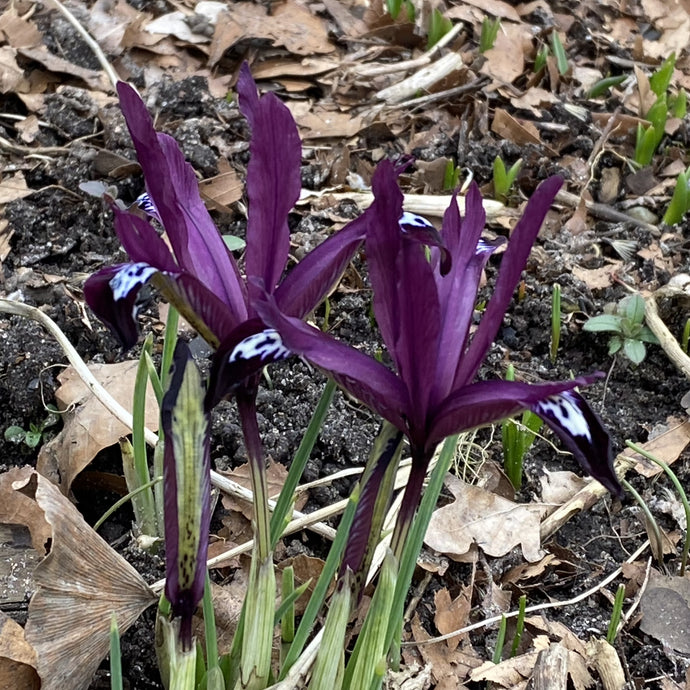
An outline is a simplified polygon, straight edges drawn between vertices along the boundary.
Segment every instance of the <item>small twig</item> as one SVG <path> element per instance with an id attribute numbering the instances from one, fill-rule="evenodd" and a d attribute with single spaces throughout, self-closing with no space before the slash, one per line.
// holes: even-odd
<path id="1" fill-rule="evenodd" d="M 628 215 L 615 209 L 608 205 L 596 202 L 585 200 L 585 205 L 588 212 L 593 216 L 610 222 L 625 223 L 630 223 L 640 228 L 647 230 L 655 237 L 660 236 L 660 231 L 658 227 Z M 581 197 L 577 195 L 561 190 L 556 196 L 556 201 L 564 204 L 572 208 L 577 208 L 581 201 Z"/>
<path id="2" fill-rule="evenodd" d="M 386 64 L 365 65 L 359 68 L 356 67 L 351 70 L 356 77 L 371 77 L 385 75 L 417 68 L 423 67 L 430 63 L 433 56 L 452 41 L 463 29 L 464 25 L 460 22 L 453 27 L 451 31 L 444 35 L 434 46 L 417 58 L 410 60 Z"/>
<path id="3" fill-rule="evenodd" d="M 87 44 L 94 54 L 99 62 L 114 88 L 116 87 L 117 82 L 121 80 L 96 41 L 91 36 L 74 15 L 58 0 L 52 0 L 53 3 L 74 27 L 82 38 Z"/>
<path id="4" fill-rule="evenodd" d="M 524 613 L 532 613 L 554 608 L 560 608 L 579 603 L 601 590 L 617 578 L 622 572 L 622 565 L 610 574 L 595 586 L 568 600 L 551 602 L 527 607 Z M 517 617 L 520 613 L 519 609 L 507 613 L 492 617 L 446 634 L 424 640 L 402 643 L 403 646 L 417 646 L 433 644 L 453 638 L 471 631 L 483 628 L 500 622 L 503 617 L 508 618 Z M 632 563 L 647 549 L 650 543 L 647 539 L 624 563 Z"/>
<path id="5" fill-rule="evenodd" d="M 659 340 L 659 344 L 667 356 L 685 377 L 690 379 L 690 358 L 682 349 L 678 341 L 669 330 L 659 315 L 656 300 L 657 296 L 661 297 L 680 296 L 689 297 L 685 291 L 667 286 L 651 294 L 643 295 L 645 303 L 645 323 Z"/>
<path id="6" fill-rule="evenodd" d="M 425 106 L 440 100 L 451 99 L 466 93 L 477 91 L 490 82 L 490 77 L 482 76 L 466 84 L 439 92 L 433 93 L 415 98 L 392 105 L 387 105 L 383 106 L 383 110 L 398 109 L 416 109 L 420 107 Z"/>

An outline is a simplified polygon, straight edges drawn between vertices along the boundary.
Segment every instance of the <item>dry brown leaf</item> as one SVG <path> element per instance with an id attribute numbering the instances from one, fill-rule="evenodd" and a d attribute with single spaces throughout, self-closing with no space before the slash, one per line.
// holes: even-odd
<path id="1" fill-rule="evenodd" d="M 94 396 L 72 368 L 68 367 L 58 377 L 61 385 L 55 393 L 58 409 L 67 410 L 63 415 L 64 427 L 55 439 L 44 445 L 39 453 L 37 468 L 39 472 L 61 486 L 66 493 L 74 479 L 92 460 L 99 451 L 117 443 L 120 438 L 130 433 L 129 429 L 116 419 Z M 92 364 L 88 366 L 96 378 L 117 401 L 127 409 L 131 409 L 138 360 L 128 360 L 117 364 Z M 150 384 L 147 389 L 145 423 L 148 428 L 155 431 L 158 427 L 159 418 L 157 400 Z"/>
<path id="2" fill-rule="evenodd" d="M 579 266 L 573 266 L 572 273 L 575 277 L 582 281 L 592 290 L 606 289 L 613 284 L 613 277 L 621 267 L 623 262 L 616 260 L 610 260 L 610 262 L 603 266 L 598 268 L 592 269 L 583 268 Z"/>
<path id="3" fill-rule="evenodd" d="M 34 193 L 35 190 L 29 189 L 22 171 L 19 171 L 0 181 L 0 206 L 28 196 Z"/>
<path id="4" fill-rule="evenodd" d="M 539 652 L 531 652 L 505 660 L 498 664 L 488 661 L 484 662 L 481 666 L 473 670 L 470 675 L 471 680 L 476 682 L 483 681 L 488 681 L 501 687 L 513 690 L 522 690 L 527 687 L 527 681 L 531 677 Z"/>
<path id="5" fill-rule="evenodd" d="M 543 557 L 540 546 L 540 519 L 546 511 L 543 506 L 517 504 L 478 487 L 466 484 L 450 474 L 445 483 L 456 498 L 454 502 L 437 510 L 433 513 L 424 542 L 436 551 L 447 555 L 455 560 L 468 552 L 474 543 L 488 555 L 496 557 L 504 555 L 520 544 L 525 559 L 533 563 Z"/>
<path id="6" fill-rule="evenodd" d="M 15 6 L 9 6 L 11 7 L 0 16 L 0 32 L 3 36 L 4 40 L 12 47 L 16 49 L 20 48 L 33 47 L 41 44 L 42 40 L 42 35 L 34 23 L 24 18 L 20 17 Z"/>
<path id="7" fill-rule="evenodd" d="M 436 592 L 434 596 L 435 613 L 434 622 L 440 634 L 444 635 L 459 629 L 468 624 L 471 607 L 471 587 L 463 587 L 459 595 L 452 601 L 448 589 L 444 587 Z M 455 650 L 463 638 L 459 635 L 446 640 L 449 651 Z"/>
<path id="8" fill-rule="evenodd" d="M 219 164 L 220 174 L 199 183 L 199 190 L 204 200 L 215 210 L 224 213 L 232 212 L 229 206 L 242 198 L 243 191 L 244 187 L 236 172 L 229 168 L 228 162 L 221 159 L 225 165 Z"/>
<path id="9" fill-rule="evenodd" d="M 531 144 L 542 144 L 537 128 L 532 123 L 515 118 L 502 108 L 497 108 L 494 117 L 491 128 L 498 135 L 515 143 L 520 145 Z"/>
<path id="10" fill-rule="evenodd" d="M 0 218 L 0 264 L 4 261 L 11 251 L 11 246 L 10 241 L 15 232 L 13 227 L 9 226 L 9 222 L 5 218 Z"/>
<path id="11" fill-rule="evenodd" d="M 589 483 L 589 480 L 568 471 L 556 471 L 552 472 L 545 468 L 544 473 L 540 476 L 541 492 L 541 498 L 544 503 L 551 504 L 555 506 L 563 504 Z"/>
<path id="12" fill-rule="evenodd" d="M 288 474 L 284 465 L 270 461 L 266 470 L 266 478 L 269 497 L 275 499 L 279 496 Z M 225 494 L 222 499 L 224 507 L 229 510 L 242 513 L 249 521 L 252 517 L 253 509 L 247 502 Z M 245 488 L 252 489 L 249 464 L 245 463 L 231 472 L 221 472 L 222 475 L 228 477 Z M 304 492 L 298 498 L 295 504 L 295 509 L 300 510 L 305 504 L 308 497 Z"/>
<path id="13" fill-rule="evenodd" d="M 21 47 L 18 52 L 25 57 L 40 63 L 51 72 L 68 74 L 83 80 L 90 88 L 102 91 L 112 91 L 113 87 L 103 72 L 81 67 L 55 55 L 48 50 L 46 46 L 42 45 L 34 47 Z"/>
<path id="14" fill-rule="evenodd" d="M 480 658 L 475 654 L 471 647 L 450 650 L 447 645 L 441 642 L 430 644 L 419 645 L 417 649 L 424 662 L 431 666 L 432 673 L 436 681 L 436 688 L 452 689 L 465 687 L 460 684 L 468 677 L 471 671 L 482 663 Z M 414 640 L 418 642 L 428 640 L 430 637 L 424 629 L 416 613 L 410 625 Z"/>
<path id="15" fill-rule="evenodd" d="M 108 651 L 111 614 L 116 615 L 119 630 L 122 635 L 147 607 L 158 600 L 137 571 L 109 546 L 84 520 L 72 503 L 46 478 L 34 472 L 26 491 L 35 485 L 35 499 L 53 530 L 52 550 L 36 569 L 34 576 L 37 588 L 30 604 L 25 637 L 37 652 L 37 669 L 42 681 L 42 690 L 86 690 L 96 669 Z"/>
<path id="16" fill-rule="evenodd" d="M 5 524 L 25 525 L 29 529 L 33 549 L 41 556 L 45 555 L 47 542 L 51 536 L 51 528 L 47 523 L 43 512 L 32 499 L 15 490 L 13 483 L 18 482 L 27 482 L 34 470 L 30 466 L 12 468 L 4 473 L 0 474 L 0 523 Z"/>
<path id="17" fill-rule="evenodd" d="M 231 10 L 219 16 L 211 43 L 208 61 L 210 66 L 215 65 L 227 50 L 243 39 L 262 39 L 270 41 L 273 45 L 285 47 L 290 53 L 307 56 L 330 53 L 336 48 L 329 42 L 327 28 L 322 19 L 314 15 L 305 7 L 289 0 L 274 6 L 273 13 L 269 16 L 263 6 L 247 2 L 234 2 Z"/>
<path id="18" fill-rule="evenodd" d="M 24 73 L 17 63 L 16 58 L 16 50 L 9 46 L 2 46 L 0 49 L 0 93 L 6 94 L 14 91 L 24 79 Z"/>
<path id="19" fill-rule="evenodd" d="M 348 113 L 330 110 L 304 101 L 292 101 L 287 104 L 301 131 L 302 136 L 306 139 L 327 138 L 346 138 L 356 135 L 363 126 L 361 117 L 352 115 Z"/>
<path id="20" fill-rule="evenodd" d="M 529 49 L 531 37 L 528 28 L 521 24 L 509 24 L 502 27 L 499 32 L 493 47 L 484 53 L 486 61 L 482 67 L 481 72 L 488 75 L 500 84 L 505 83 L 510 84 L 524 73 L 524 48 Z"/>
<path id="21" fill-rule="evenodd" d="M 26 641 L 23 628 L 3 612 L 0 612 L 0 690 L 38 690 L 42 684 L 36 670 L 36 654 L 32 646 Z"/>
<path id="22" fill-rule="evenodd" d="M 641 0 L 642 9 L 645 16 L 661 34 L 656 40 L 643 40 L 643 44 L 645 55 L 650 57 L 664 59 L 674 52 L 678 55 L 687 48 L 690 31 L 690 16 L 680 0 Z"/>
<path id="23" fill-rule="evenodd" d="M 670 417 L 662 432 L 657 429 L 655 435 L 653 430 L 651 439 L 640 446 L 650 454 L 669 465 L 675 462 L 690 442 L 690 420 L 680 421 Z M 659 466 L 638 454 L 631 452 L 631 456 L 636 462 L 635 471 L 644 476 L 650 478 L 664 472 Z"/>
<path id="24" fill-rule="evenodd" d="M 515 22 L 521 22 L 520 16 L 512 5 L 502 0 L 463 0 L 463 4 L 471 5 L 481 10 L 483 14 L 509 20 Z"/>

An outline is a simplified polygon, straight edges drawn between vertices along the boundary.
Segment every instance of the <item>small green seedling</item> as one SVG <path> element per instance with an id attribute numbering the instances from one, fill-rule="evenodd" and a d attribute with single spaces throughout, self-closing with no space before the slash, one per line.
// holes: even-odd
<path id="1" fill-rule="evenodd" d="M 625 585 L 621 584 L 618 587 L 615 597 L 612 613 L 608 628 L 606 640 L 609 644 L 613 644 L 617 635 L 622 613 L 622 609 L 625 597 Z"/>
<path id="2" fill-rule="evenodd" d="M 522 470 L 524 457 L 531 446 L 542 425 L 542 421 L 540 417 L 528 410 L 522 413 L 519 423 L 512 419 L 508 419 L 502 422 L 501 428 L 504 459 L 504 469 L 515 490 L 519 490 L 522 482 Z M 509 365 L 505 377 L 507 381 L 515 381 L 513 365 Z"/>
<path id="3" fill-rule="evenodd" d="M 548 57 L 550 54 L 550 50 L 547 44 L 543 44 L 540 48 L 535 58 L 534 67 L 534 72 L 537 73 L 546 67 Z"/>
<path id="4" fill-rule="evenodd" d="M 461 170 L 460 166 L 455 166 L 452 160 L 448 160 L 445 167 L 443 185 L 443 189 L 446 191 L 452 191 L 458 188 L 460 181 L 460 174 Z"/>
<path id="5" fill-rule="evenodd" d="M 658 344 L 658 340 L 652 331 L 644 324 L 645 312 L 644 300 L 638 293 L 626 297 L 613 307 L 613 312 L 604 314 L 590 318 L 584 325 L 584 330 L 592 332 L 608 332 L 612 334 L 609 339 L 609 355 L 614 355 L 620 351 L 634 364 L 640 364 L 646 356 L 646 350 L 645 343 Z"/>
<path id="6" fill-rule="evenodd" d="M 506 203 L 511 187 L 514 183 L 522 164 L 522 159 L 519 159 L 507 170 L 505 164 L 501 158 L 497 156 L 493 164 L 493 177 L 494 195 L 497 200 Z"/>
<path id="7" fill-rule="evenodd" d="M 568 72 L 569 67 L 567 55 L 565 49 L 557 32 L 553 31 L 551 34 L 551 45 L 556 61 L 557 69 L 562 76 Z"/>
<path id="8" fill-rule="evenodd" d="M 561 327 L 561 287 L 559 283 L 554 283 L 552 290 L 551 330 L 550 353 L 550 359 L 553 364 L 556 360 L 560 341 Z"/>
<path id="9" fill-rule="evenodd" d="M 654 154 L 662 140 L 664 135 L 666 122 L 668 118 L 668 107 L 666 94 L 661 94 L 644 117 L 651 123 L 650 126 L 645 128 L 642 124 L 638 124 L 634 157 L 635 163 L 641 167 L 650 165 Z"/>
<path id="10" fill-rule="evenodd" d="M 42 439 L 45 431 L 56 424 L 60 418 L 58 410 L 52 406 L 47 406 L 50 413 L 40 424 L 36 424 L 30 423 L 28 431 L 17 425 L 12 425 L 5 429 L 4 436 L 5 440 L 9 442 L 18 444 L 23 442 L 28 447 L 33 449 L 40 445 Z"/>
<path id="11" fill-rule="evenodd" d="M 667 208 L 662 220 L 664 224 L 671 225 L 675 225 L 681 222 L 687 211 L 690 210 L 690 195 L 688 192 L 688 184 L 690 177 L 690 167 L 678 175 L 672 198 Z"/>
<path id="12" fill-rule="evenodd" d="M 501 26 L 501 22 L 500 18 L 491 19 L 487 17 L 485 17 L 482 24 L 479 47 L 480 52 L 483 53 L 493 48 Z"/>
<path id="13" fill-rule="evenodd" d="M 428 31 L 427 46 L 427 50 L 428 50 L 438 43 L 443 36 L 452 30 L 453 26 L 451 20 L 443 16 L 443 15 L 438 9 L 434 9 L 430 15 Z"/>
<path id="14" fill-rule="evenodd" d="M 619 75 L 615 76 L 609 76 L 598 81 L 587 91 L 586 96 L 589 99 L 597 98 L 607 94 L 610 88 L 622 84 L 628 77 L 625 75 Z"/>
<path id="15" fill-rule="evenodd" d="M 653 93 L 658 97 L 665 95 L 670 85 L 676 60 L 675 52 L 672 53 L 651 76 L 649 80 L 650 87 Z"/>
<path id="16" fill-rule="evenodd" d="M 413 2 L 410 0 L 386 0 L 386 5 L 391 18 L 395 20 L 400 13 L 401 9 L 405 9 L 408 21 L 414 22 L 415 16 L 415 8 Z"/>

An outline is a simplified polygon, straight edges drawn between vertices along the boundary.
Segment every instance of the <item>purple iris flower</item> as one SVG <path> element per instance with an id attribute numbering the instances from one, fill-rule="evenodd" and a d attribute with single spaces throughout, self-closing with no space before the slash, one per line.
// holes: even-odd
<path id="1" fill-rule="evenodd" d="M 618 496 L 623 492 L 613 469 L 610 439 L 601 422 L 575 388 L 590 384 L 598 374 L 555 383 L 530 384 L 500 380 L 474 381 L 496 335 L 545 216 L 563 180 L 557 177 L 545 180 L 534 193 L 514 230 L 503 257 L 493 294 L 474 335 L 469 334 L 482 271 L 495 246 L 480 239 L 486 217 L 476 184 L 467 193 L 465 218 L 461 219 L 455 198 L 444 216 L 441 237 L 450 257 L 449 271 L 443 276 L 441 250 L 433 246 L 429 255 L 409 233 L 410 227 L 420 227 L 402 209 L 403 200 L 392 164 L 383 162 L 372 179 L 375 198 L 366 237 L 366 248 L 376 319 L 394 365 L 395 372 L 370 357 L 286 314 L 267 292 L 257 307 L 264 321 L 280 333 L 283 345 L 333 377 L 340 385 L 408 436 L 413 464 L 399 519 L 398 543 L 403 537 L 419 502 L 427 466 L 438 444 L 449 435 L 494 423 L 528 408 L 543 418 L 585 470 Z"/>
<path id="2" fill-rule="evenodd" d="M 115 231 L 132 262 L 104 268 L 85 281 L 85 299 L 96 315 L 110 327 L 126 350 L 135 345 L 138 334 L 136 318 L 138 292 L 149 281 L 215 349 L 220 347 L 229 358 L 236 343 L 266 328 L 257 317 L 245 279 L 258 279 L 287 315 L 302 318 L 314 309 L 333 286 L 365 237 L 365 219 L 361 216 L 313 250 L 283 278 L 289 251 L 288 214 L 300 195 L 301 144 L 294 118 L 273 93 L 259 98 L 247 64 L 243 64 L 237 84 L 240 110 L 249 122 L 252 133 L 247 174 L 248 218 L 245 275 L 244 279 L 199 195 L 196 176 L 173 137 L 155 131 L 146 107 L 134 89 L 123 82 L 117 86 L 120 102 L 144 175 L 147 190 L 134 213 L 113 205 Z M 233 384 L 260 369 L 261 361 L 234 357 L 244 371 L 231 370 Z M 148 218 L 141 218 L 142 210 L 163 227 L 170 249 Z M 228 392 L 217 387 L 210 394 L 214 402 Z M 275 355 L 281 352 L 278 335 L 274 336 Z"/>

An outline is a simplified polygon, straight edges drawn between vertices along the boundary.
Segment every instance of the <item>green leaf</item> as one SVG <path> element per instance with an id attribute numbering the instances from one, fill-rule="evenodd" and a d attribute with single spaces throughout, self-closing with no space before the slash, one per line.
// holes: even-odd
<path id="1" fill-rule="evenodd" d="M 674 225 L 680 223 L 684 215 L 688 209 L 688 178 L 686 173 L 682 172 L 678 176 L 672 198 L 662 220 L 663 224 Z"/>
<path id="2" fill-rule="evenodd" d="M 498 17 L 493 20 L 488 17 L 485 17 L 482 24 L 479 47 L 481 54 L 494 47 L 495 42 L 501 25 L 501 21 Z"/>
<path id="3" fill-rule="evenodd" d="M 551 33 L 551 45 L 556 61 L 558 70 L 561 75 L 565 75 L 569 68 L 568 59 L 562 42 L 556 30 Z"/>
<path id="4" fill-rule="evenodd" d="M 20 443 L 25 439 L 26 432 L 23 428 L 16 425 L 12 425 L 7 428 L 4 433 L 4 437 L 6 441 L 14 443 Z"/>
<path id="5" fill-rule="evenodd" d="M 623 339 L 617 335 L 613 335 L 609 340 L 609 345 L 608 354 L 613 355 L 617 353 L 621 348 L 623 344 Z"/>
<path id="6" fill-rule="evenodd" d="M 534 68 L 534 72 L 537 73 L 545 68 L 550 51 L 548 45 L 543 44 L 539 50 L 535 58 Z"/>
<path id="7" fill-rule="evenodd" d="M 685 89 L 681 88 L 676 96 L 669 101 L 669 107 L 674 117 L 682 119 L 687 115 L 687 95 Z"/>
<path id="8" fill-rule="evenodd" d="M 590 99 L 599 97 L 605 95 L 612 86 L 616 86 L 622 83 L 627 79 L 627 75 L 619 75 L 615 76 L 610 76 L 596 82 L 589 90 L 586 94 L 586 97 Z"/>
<path id="9" fill-rule="evenodd" d="M 623 319 L 620 315 L 606 314 L 602 314 L 591 318 L 584 324 L 583 329 L 590 332 L 613 332 L 618 333 L 622 331 L 623 325 Z"/>
<path id="10" fill-rule="evenodd" d="M 386 0 L 387 9 L 392 19 L 396 19 L 400 11 L 402 4 L 402 0 Z"/>
<path id="11" fill-rule="evenodd" d="M 620 301 L 620 307 L 625 317 L 633 324 L 642 324 L 644 320 L 645 308 L 645 303 L 643 298 L 638 294 L 632 294 Z"/>
<path id="12" fill-rule="evenodd" d="M 644 342 L 655 344 L 659 344 L 659 341 L 656 335 L 646 326 L 642 326 L 638 334 L 638 339 Z"/>
<path id="13" fill-rule="evenodd" d="M 237 251 L 242 250 L 246 247 L 246 243 L 244 239 L 231 235 L 222 235 L 223 239 L 229 251 Z"/>
<path id="14" fill-rule="evenodd" d="M 646 353 L 646 349 L 644 343 L 639 340 L 625 339 L 623 343 L 623 352 L 629 360 L 635 364 L 639 364 L 644 360 Z"/>
<path id="15" fill-rule="evenodd" d="M 25 444 L 30 448 L 34 448 L 38 446 L 41 442 L 42 432 L 39 430 L 31 430 L 26 432 L 24 440 Z"/>
<path id="16" fill-rule="evenodd" d="M 641 124 L 638 124 L 637 137 L 637 142 L 634 154 L 634 160 L 639 166 L 644 167 L 650 165 L 657 146 L 657 140 L 660 140 L 653 125 L 645 129 Z"/>
<path id="17" fill-rule="evenodd" d="M 673 52 L 651 76 L 649 80 L 650 88 L 658 97 L 663 95 L 669 87 L 675 65 L 676 59 L 675 52 Z"/>

